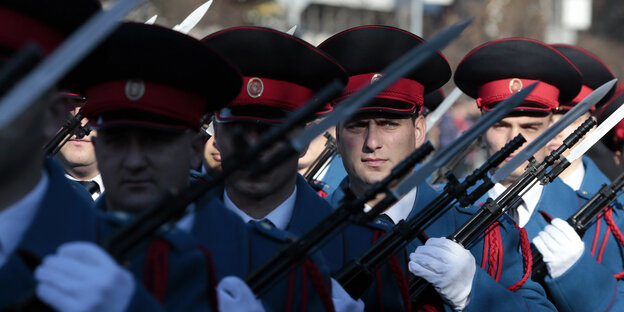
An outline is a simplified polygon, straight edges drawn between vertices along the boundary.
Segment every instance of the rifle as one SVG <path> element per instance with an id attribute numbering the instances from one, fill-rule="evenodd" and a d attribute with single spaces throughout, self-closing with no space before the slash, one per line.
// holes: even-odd
<path id="1" fill-rule="evenodd" d="M 378 215 L 394 204 L 400 197 L 416 186 L 406 187 L 404 180 L 397 189 L 402 189 L 403 193 L 397 193 L 388 189 L 389 184 L 408 173 L 413 168 L 415 155 L 424 154 L 421 150 L 427 146 L 421 146 L 392 170 L 391 174 L 381 181 L 375 183 L 368 188 L 361 197 L 347 201 L 325 218 L 299 239 L 285 247 L 276 255 L 252 273 L 246 282 L 254 292 L 261 291 L 290 265 L 299 261 L 302 255 L 307 254 L 312 248 L 328 240 L 327 236 L 346 226 L 350 216 L 354 215 L 352 220 L 358 223 L 366 223 L 371 221 Z M 529 94 L 536 84 L 533 84 L 503 102 L 494 110 L 489 112 L 452 144 L 437 153 L 432 160 L 405 179 L 410 183 L 421 183 L 438 165 L 442 165 L 478 137 L 496 122 L 505 116 Z M 385 198 L 368 212 L 364 213 L 362 209 L 366 203 L 382 192 L 386 193 Z M 421 179 L 411 179 L 415 176 Z"/>
<path id="2" fill-rule="evenodd" d="M 422 229 L 426 228 L 426 224 L 434 221 L 452 206 L 453 201 L 465 195 L 467 189 L 473 185 L 479 180 L 484 178 L 489 170 L 495 168 L 526 141 L 522 135 L 518 135 L 488 159 L 481 167 L 477 169 L 461 183 L 449 171 L 447 175 L 449 182 L 445 187 L 444 191 L 431 202 L 417 215 L 408 221 L 402 220 L 358 258 L 349 262 L 337 272 L 333 276 L 353 298 L 360 298 L 372 281 L 374 272 L 389 258 L 411 241 L 416 238 Z"/>
<path id="3" fill-rule="evenodd" d="M 75 135 L 78 139 L 88 135 L 91 131 L 91 128 L 88 123 L 84 126 L 81 125 L 83 118 L 79 111 L 78 113 L 70 118 L 65 123 L 53 138 L 46 143 L 43 148 L 45 155 L 55 155 L 71 137 L 71 136 Z"/>
<path id="4" fill-rule="evenodd" d="M 566 220 L 582 238 L 588 225 L 605 207 L 615 199 L 617 194 L 624 184 L 624 176 L 620 175 L 611 185 L 603 185 L 597 194 L 596 194 L 582 207 L 575 213 Z M 590 136 L 570 152 L 570 154 L 562 160 L 545 177 L 546 180 L 552 180 L 551 176 L 560 174 L 573 162 L 584 154 L 587 150 L 624 117 L 624 106 L 621 106 L 605 120 L 601 124 Z M 545 265 L 541 254 L 533 244 L 531 248 L 533 256 L 533 270 L 532 279 L 538 281 L 542 281 L 546 274 Z"/>
<path id="5" fill-rule="evenodd" d="M 350 217 L 362 211 L 365 203 L 373 198 L 384 190 L 395 181 L 405 175 L 413 168 L 415 164 L 423 160 L 434 148 L 428 140 L 427 142 L 413 152 L 405 159 L 392 169 L 391 173 L 381 181 L 377 182 L 367 189 L 364 195 L 359 199 L 345 204 L 335 210 L 318 223 L 310 230 L 306 234 L 281 248 L 276 254 L 257 268 L 246 278 L 246 282 L 253 292 L 259 297 L 270 288 L 270 286 L 278 280 L 278 278 L 286 273 L 288 268 L 304 259 L 304 257 L 311 253 L 314 247 L 319 248 L 332 237 L 331 234 L 339 232 L 348 225 L 348 221 Z"/>
<path id="6" fill-rule="evenodd" d="M 181 218 L 186 212 L 187 206 L 202 196 L 236 170 L 251 166 L 249 159 L 257 159 L 261 152 L 279 142 L 286 141 L 293 129 L 302 124 L 332 98 L 341 93 L 344 86 L 339 81 L 334 81 L 320 91 L 301 109 L 291 114 L 288 122 L 272 128 L 261 137 L 258 143 L 247 149 L 228 165 L 222 167 L 222 171 L 212 177 L 206 177 L 205 181 L 192 183 L 189 187 L 181 191 L 173 190 L 169 191 L 159 203 L 142 212 L 127 225 L 111 236 L 105 244 L 106 248 L 112 256 L 121 261 L 126 253 L 139 243 L 154 233 L 164 224 L 173 222 Z M 305 129 L 295 139 L 290 139 L 286 147 L 274 155 L 268 162 L 256 167 L 254 171 L 258 173 L 277 164 L 294 152 L 301 150 L 326 129 L 338 123 L 354 113 L 380 92 L 406 73 L 423 64 L 429 56 L 438 51 L 460 33 L 472 21 L 468 20 L 452 26 L 425 43 L 418 46 L 399 59 L 385 70 L 386 74 L 376 82 L 359 91 L 336 108 L 324 119 L 319 123 Z"/>
<path id="7" fill-rule="evenodd" d="M 469 246 L 480 235 L 485 232 L 487 228 L 505 213 L 508 207 L 516 207 L 520 205 L 521 201 L 521 196 L 537 182 L 540 181 L 544 184 L 553 181 L 551 180 L 545 180 L 547 169 L 560 159 L 564 151 L 570 148 L 574 145 L 595 125 L 596 121 L 590 117 L 570 135 L 565 139 L 563 144 L 544 159 L 539 165 L 533 157 L 530 163 L 527 167 L 526 171 L 499 196 L 493 201 L 490 197 L 485 203 L 474 215 L 447 238 L 463 246 Z M 410 292 L 412 299 L 417 301 L 420 296 L 429 285 L 426 280 L 420 277 L 413 277 L 410 282 Z M 552 179 L 556 177 L 552 175 Z"/>
<path id="8" fill-rule="evenodd" d="M 310 185 L 314 180 L 318 173 L 323 169 L 327 167 L 336 154 L 337 145 L 336 140 L 329 132 L 325 132 L 323 136 L 327 139 L 323 150 L 310 166 L 305 172 L 303 176 Z"/>
<path id="9" fill-rule="evenodd" d="M 603 184 L 597 193 L 576 212 L 566 220 L 574 229 L 578 233 L 580 237 L 583 237 L 586 230 L 589 225 L 604 208 L 608 206 L 618 198 L 624 185 L 624 174 L 620 174 L 610 185 Z M 532 279 L 539 282 L 543 281 L 547 273 L 546 267 L 542 255 L 532 243 L 531 250 L 533 256 Z"/>

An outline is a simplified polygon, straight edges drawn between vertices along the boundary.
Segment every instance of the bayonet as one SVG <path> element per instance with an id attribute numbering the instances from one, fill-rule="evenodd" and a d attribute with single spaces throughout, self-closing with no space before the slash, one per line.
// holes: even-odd
<path id="1" fill-rule="evenodd" d="M 153 16 L 144 23 L 150 25 L 154 24 L 158 16 L 159 15 L 155 15 Z"/>
<path id="2" fill-rule="evenodd" d="M 559 133 L 565 129 L 570 124 L 581 116 L 606 95 L 616 83 L 618 79 L 613 79 L 598 88 L 576 105 L 554 124 L 547 129 L 544 133 L 530 143 L 513 158 L 502 167 L 496 171 L 491 180 L 494 184 L 499 182 L 508 176 L 518 167 L 534 155 L 536 151 L 540 149 Z"/>
<path id="3" fill-rule="evenodd" d="M 426 133 L 428 133 L 435 125 L 439 120 L 449 109 L 457 100 L 461 96 L 462 92 L 458 87 L 455 87 L 451 93 L 446 97 L 434 111 L 427 115 L 426 120 Z"/>
<path id="4" fill-rule="evenodd" d="M 192 30 L 192 28 L 196 26 L 208 10 L 213 2 L 212 0 L 209 0 L 203 4 L 196 9 L 190 14 L 179 24 L 174 26 L 173 29 L 182 33 L 187 34 Z"/>
<path id="5" fill-rule="evenodd" d="M 297 25 L 294 25 L 293 27 L 289 29 L 286 33 L 290 35 L 294 36 L 295 32 L 297 28 Z"/>

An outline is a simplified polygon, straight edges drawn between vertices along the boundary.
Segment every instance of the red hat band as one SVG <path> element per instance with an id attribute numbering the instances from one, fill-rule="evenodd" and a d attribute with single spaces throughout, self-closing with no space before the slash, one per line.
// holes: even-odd
<path id="1" fill-rule="evenodd" d="M 423 108 L 424 98 L 424 86 L 421 84 L 413 80 L 404 78 L 399 78 L 397 81 L 376 95 L 376 98 L 386 99 L 399 101 L 411 104 L 406 108 L 401 108 L 379 107 L 367 106 L 360 109 L 376 109 L 391 110 L 399 112 L 411 112 L 418 108 L 420 112 Z M 368 73 L 348 77 L 349 81 L 342 95 L 333 102 L 338 103 L 367 85 L 375 82 L 384 75 L 380 73 Z"/>
<path id="2" fill-rule="evenodd" d="M 238 95 L 227 107 L 253 105 L 266 106 L 283 109 L 289 111 L 295 111 L 306 103 L 314 95 L 314 91 L 310 89 L 297 84 L 285 81 L 266 78 L 252 77 L 243 77 L 243 87 Z"/>
<path id="3" fill-rule="evenodd" d="M 93 86 L 85 92 L 89 102 L 85 105 L 81 111 L 85 117 L 91 120 L 94 126 L 103 126 L 105 123 L 98 123 L 96 117 L 104 113 L 115 111 L 139 110 L 181 121 L 190 128 L 197 128 L 201 117 L 206 111 L 206 99 L 200 96 L 168 86 L 156 83 L 139 80 L 123 80 L 103 83 Z M 114 121 L 110 123 L 123 122 L 133 122 L 131 121 Z M 150 122 L 137 122 L 148 124 Z"/>
<path id="4" fill-rule="evenodd" d="M 524 87 L 538 81 L 537 80 L 514 78 L 495 80 L 481 85 L 478 89 L 478 94 L 477 103 L 478 107 L 485 111 L 492 110 L 494 105 L 499 102 L 506 99 L 513 94 L 519 92 Z M 526 110 L 543 111 L 547 112 L 553 110 L 558 107 L 558 103 L 559 89 L 552 85 L 543 82 L 539 82 L 533 91 L 525 98 L 524 102 L 528 102 L 537 104 L 541 107 L 519 105 L 514 109 Z"/>
<path id="5" fill-rule="evenodd" d="M 570 103 L 558 106 L 558 110 L 569 110 L 573 108 L 573 106 L 579 103 L 590 94 L 594 91 L 593 89 L 585 85 L 582 85 L 580 92 L 578 94 Z M 595 110 L 595 105 L 590 108 L 591 113 Z"/>
<path id="6" fill-rule="evenodd" d="M 47 27 L 41 23 L 35 20 L 11 10 L 0 8 L 0 21 L 2 21 L 2 27 L 0 27 L 0 45 L 14 50 L 18 50 L 30 41 L 34 41 L 47 53 L 53 51 L 63 40 L 63 36 Z"/>

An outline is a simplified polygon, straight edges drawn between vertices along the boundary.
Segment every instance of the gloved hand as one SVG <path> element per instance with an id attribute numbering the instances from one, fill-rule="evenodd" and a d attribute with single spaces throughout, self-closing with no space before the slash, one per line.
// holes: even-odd
<path id="1" fill-rule="evenodd" d="M 452 241 L 445 238 L 429 238 L 425 245 L 418 247 L 410 256 L 409 269 L 412 274 L 419 276 L 431 283 L 436 290 L 446 302 L 450 304 L 455 310 L 460 311 L 464 310 L 468 303 L 476 267 L 475 260 L 471 253 L 460 245 Z"/>
<path id="2" fill-rule="evenodd" d="M 264 312 L 265 310 L 259 299 L 256 299 L 254 294 L 245 282 L 236 276 L 225 276 L 219 283 L 217 287 L 218 306 L 220 312 Z"/>
<path id="3" fill-rule="evenodd" d="M 131 299 L 135 289 L 135 281 L 130 273 L 121 267 L 100 247 L 90 242 L 70 242 L 60 246 L 55 254 L 46 256 L 35 272 L 35 278 L 38 283 L 36 293 L 40 299 L 58 311 L 101 311 L 110 312 L 125 311 Z"/>
<path id="4" fill-rule="evenodd" d="M 533 239 L 533 243 L 542 255 L 550 276 L 555 279 L 565 273 L 581 256 L 584 250 L 584 243 L 572 227 L 565 221 L 559 218 L 555 218 Z"/>
<path id="5" fill-rule="evenodd" d="M 364 311 L 365 306 L 364 302 L 360 299 L 354 300 L 335 279 L 331 278 L 332 288 L 332 299 L 334 306 L 336 312 L 360 312 Z"/>

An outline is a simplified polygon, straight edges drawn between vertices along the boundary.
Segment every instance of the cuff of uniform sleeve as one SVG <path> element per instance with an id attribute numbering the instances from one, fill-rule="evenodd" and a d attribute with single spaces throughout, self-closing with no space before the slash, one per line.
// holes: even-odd
<path id="1" fill-rule="evenodd" d="M 549 291 L 552 299 L 559 311 L 605 311 L 612 305 L 617 291 L 617 281 L 612 273 L 603 265 L 597 262 L 588 252 L 584 252 L 579 260 L 562 275 L 554 279 L 549 276 L 545 277 L 545 284 Z"/>

